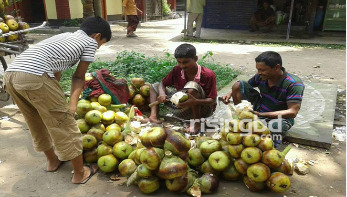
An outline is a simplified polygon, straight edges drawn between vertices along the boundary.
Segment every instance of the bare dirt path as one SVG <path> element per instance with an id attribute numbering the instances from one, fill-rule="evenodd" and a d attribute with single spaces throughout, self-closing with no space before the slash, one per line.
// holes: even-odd
<path id="1" fill-rule="evenodd" d="M 0 117 L 9 116 L 9 120 L 1 119 L 0 138 L 0 196 L 138 196 L 145 196 L 134 186 L 128 188 L 123 185 L 125 178 L 118 181 L 110 181 L 110 174 L 98 173 L 86 185 L 71 185 L 71 163 L 66 163 L 55 173 L 47 173 L 43 171 L 45 167 L 45 157 L 40 153 L 33 151 L 31 139 L 22 116 L 16 109 L 1 109 Z M 283 58 L 283 65 L 289 72 L 298 74 L 305 81 L 311 81 L 331 83 L 339 86 L 342 96 L 346 86 L 346 51 L 329 49 L 309 49 L 289 47 L 269 47 L 249 45 L 194 43 L 200 57 L 208 51 L 212 51 L 214 60 L 241 70 L 245 73 L 250 75 L 255 72 L 254 58 L 263 51 L 271 50 L 279 52 Z M 281 197 L 286 196 L 290 197 L 298 196 L 302 197 L 315 196 L 331 196 L 338 197 L 346 195 L 346 161 L 346 143 L 335 141 L 330 150 L 319 149 L 302 146 L 295 147 L 288 153 L 288 158 L 296 158 L 306 160 L 314 160 L 319 162 L 310 167 L 310 173 L 303 176 L 295 173 L 291 178 L 292 184 L 291 188 L 283 194 L 277 194 L 268 192 L 256 193 L 249 192 L 241 182 L 222 182 L 216 195 L 221 196 L 276 196 Z M 164 49 L 172 54 L 175 48 L 182 43 L 180 40 L 182 23 L 181 19 L 166 21 L 145 23 L 137 30 L 138 38 L 125 38 L 125 28 L 117 25 L 113 26 L 113 39 L 97 52 L 97 57 L 102 61 L 113 61 L 116 52 L 126 50 L 133 50 L 150 56 L 155 55 L 163 55 Z M 150 196 L 181 196 L 184 194 L 175 194 L 169 193 L 164 188 Z M 51 35 L 30 35 L 38 41 Z M 346 109 L 342 104 L 341 109 Z"/>

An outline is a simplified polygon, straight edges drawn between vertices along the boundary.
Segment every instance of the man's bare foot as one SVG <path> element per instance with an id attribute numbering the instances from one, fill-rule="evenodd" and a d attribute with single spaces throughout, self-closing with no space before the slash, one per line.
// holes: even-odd
<path id="1" fill-rule="evenodd" d="M 90 167 L 88 166 L 83 166 L 83 172 L 78 173 L 76 172 L 75 171 L 72 179 L 72 183 L 77 184 L 83 184 L 87 182 L 97 171 L 98 169 L 97 165 L 91 165 Z"/>
<path id="2" fill-rule="evenodd" d="M 146 123 L 150 122 L 156 124 L 162 124 L 162 121 L 158 120 L 160 119 L 150 117 L 148 118 L 144 118 L 146 119 L 141 120 L 141 123 Z"/>
<path id="3" fill-rule="evenodd" d="M 61 161 L 57 159 L 53 161 L 48 161 L 47 168 L 45 171 L 48 172 L 54 172 L 58 170 L 61 165 L 62 165 L 63 161 Z"/>

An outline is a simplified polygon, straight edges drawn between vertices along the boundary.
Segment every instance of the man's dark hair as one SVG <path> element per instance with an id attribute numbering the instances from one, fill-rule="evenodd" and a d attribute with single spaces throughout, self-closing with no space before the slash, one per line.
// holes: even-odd
<path id="1" fill-rule="evenodd" d="M 196 49 L 193 45 L 185 43 L 186 44 L 181 44 L 181 45 L 177 47 L 174 54 L 175 58 L 195 58 L 196 56 Z"/>
<path id="2" fill-rule="evenodd" d="M 273 68 L 278 64 L 282 66 L 282 60 L 281 56 L 277 52 L 271 51 L 267 51 L 260 54 L 260 55 L 255 58 L 255 60 L 257 63 L 262 62 L 264 62 L 266 66 Z"/>
<path id="3" fill-rule="evenodd" d="M 109 23 L 100 17 L 91 17 L 84 20 L 81 25 L 80 28 L 82 30 L 89 36 L 95 33 L 100 33 L 101 35 L 101 39 L 106 38 L 107 42 L 110 40 L 112 35 L 111 30 Z"/>

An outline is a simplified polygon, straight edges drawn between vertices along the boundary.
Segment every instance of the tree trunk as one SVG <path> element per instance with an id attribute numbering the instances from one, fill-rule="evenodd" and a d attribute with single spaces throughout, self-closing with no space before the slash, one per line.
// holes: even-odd
<path id="1" fill-rule="evenodd" d="M 95 16 L 97 16 L 102 17 L 102 13 L 101 0 L 94 0 L 94 6 Z"/>
<path id="2" fill-rule="evenodd" d="M 85 19 L 89 17 L 93 17 L 94 15 L 94 0 L 80 0 L 82 1 L 83 9 L 83 19 Z"/>

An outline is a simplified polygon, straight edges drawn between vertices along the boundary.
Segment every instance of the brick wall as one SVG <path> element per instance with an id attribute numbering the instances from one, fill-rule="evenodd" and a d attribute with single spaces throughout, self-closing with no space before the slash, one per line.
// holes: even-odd
<path id="1" fill-rule="evenodd" d="M 167 0 L 167 3 L 170 4 L 170 8 L 172 11 L 176 11 L 176 0 Z"/>
<path id="2" fill-rule="evenodd" d="M 57 18 L 60 19 L 69 19 L 71 18 L 70 13 L 69 0 L 55 0 L 56 4 Z"/>

